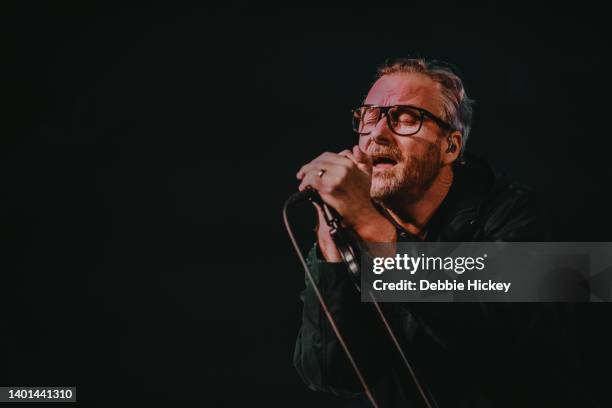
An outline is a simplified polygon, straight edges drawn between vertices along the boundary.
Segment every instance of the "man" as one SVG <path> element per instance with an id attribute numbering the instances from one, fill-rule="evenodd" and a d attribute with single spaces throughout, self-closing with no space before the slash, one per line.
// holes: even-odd
<path id="1" fill-rule="evenodd" d="M 461 79 L 448 68 L 422 59 L 401 59 L 387 63 L 379 69 L 378 78 L 369 91 L 362 106 L 355 110 L 353 121 L 360 142 L 351 150 L 323 154 L 301 168 L 297 174 L 300 190 L 310 187 L 316 189 L 324 201 L 338 211 L 346 227 L 353 229 L 362 240 L 373 242 L 419 241 L 546 241 L 545 228 L 531 192 L 504 177 L 497 176 L 485 162 L 464 155 L 471 124 L 472 104 L 465 91 Z M 381 304 L 434 407 L 536 406 L 584 405 L 578 390 L 566 374 L 570 373 L 565 356 L 568 349 L 559 338 L 568 326 L 558 309 L 535 304 L 443 304 Z M 308 265 L 379 406 L 426 406 L 370 303 L 361 303 L 331 237 L 321 209 L 317 208 L 319 215 L 316 246 L 309 253 Z M 301 296 L 304 303 L 303 320 L 296 346 L 294 361 L 299 373 L 310 389 L 329 392 L 349 399 L 355 407 L 370 405 L 308 282 Z M 558 337 L 551 343 L 534 341 L 544 334 Z"/>

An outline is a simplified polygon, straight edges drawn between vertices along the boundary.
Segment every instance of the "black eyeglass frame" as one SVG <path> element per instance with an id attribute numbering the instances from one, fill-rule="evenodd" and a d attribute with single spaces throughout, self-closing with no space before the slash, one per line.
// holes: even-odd
<path id="1" fill-rule="evenodd" d="M 353 116 L 362 108 L 379 108 L 379 116 L 377 120 L 377 124 L 385 114 L 387 122 L 387 125 L 391 131 L 399 136 L 410 136 L 416 134 L 421 130 L 425 117 L 429 118 L 437 124 L 442 130 L 451 131 L 457 130 L 455 127 L 427 110 L 413 105 L 399 105 L 383 106 L 372 104 L 364 104 L 352 110 Z M 419 112 L 420 116 L 419 126 L 415 132 L 407 134 L 401 134 L 396 132 L 393 128 L 390 117 L 388 113 L 390 109 L 401 107 L 413 109 Z M 355 128 L 355 124 L 353 119 L 353 130 L 360 135 L 367 135 L 372 132 L 359 132 L 359 130 Z"/>

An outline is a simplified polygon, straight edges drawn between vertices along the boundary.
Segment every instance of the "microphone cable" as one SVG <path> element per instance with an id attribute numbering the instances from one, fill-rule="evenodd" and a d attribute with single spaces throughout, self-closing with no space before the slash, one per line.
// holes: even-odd
<path id="1" fill-rule="evenodd" d="M 289 223 L 287 213 L 288 206 L 294 202 L 301 201 L 302 197 L 306 198 L 310 194 L 314 193 L 302 194 L 298 199 L 296 195 L 291 196 L 283 205 L 283 220 L 289 236 L 296 252 L 304 269 L 306 275 L 322 308 L 329 323 L 349 361 L 361 384 L 365 394 L 375 408 L 379 408 L 379 406 L 374 398 L 368 385 L 363 375 L 345 341 L 335 321 L 330 312 L 328 307 L 317 286 L 302 253 Z"/>
<path id="2" fill-rule="evenodd" d="M 359 379 L 366 395 L 374 407 L 378 407 L 366 382 L 348 347 L 319 290 L 312 276 L 294 235 L 288 220 L 287 211 L 289 205 L 306 200 L 313 201 L 324 207 L 324 214 L 334 214 L 320 198 L 316 190 L 308 188 L 289 197 L 284 204 L 283 209 L 283 217 L 284 223 L 291 241 L 303 267 L 307 277 L 326 316 L 333 330 Z M 427 408 L 439 407 L 432 397 L 433 405 L 423 386 L 422 386 L 414 369 L 410 363 L 372 291 L 368 293 L 375 308 L 382 321 L 385 328 L 400 356 L 404 364 L 407 368 L 421 397 Z M 344 263 L 347 264 L 346 255 L 351 255 L 353 251 L 347 251 L 345 247 L 348 242 L 337 230 L 336 234 L 332 234 L 332 238 L 338 239 L 342 239 L 342 250 L 340 251 L 343 256 Z M 350 262 L 347 266 L 355 283 L 357 290 L 361 291 L 356 275 L 355 268 L 357 268 L 354 257 L 351 256 Z M 328 224 L 336 227 L 340 223 L 336 220 L 327 220 Z"/>

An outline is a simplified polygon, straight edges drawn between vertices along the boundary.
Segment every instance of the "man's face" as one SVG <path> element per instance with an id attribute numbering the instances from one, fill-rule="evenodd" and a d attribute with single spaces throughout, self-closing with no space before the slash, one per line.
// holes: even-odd
<path id="1" fill-rule="evenodd" d="M 374 131 L 367 135 L 360 136 L 359 147 L 372 157 L 374 165 L 371 192 L 373 198 L 384 200 L 397 199 L 416 200 L 428 189 L 437 176 L 442 165 L 440 158 L 442 153 L 441 141 L 442 131 L 434 122 L 425 118 L 421 129 L 416 134 L 409 136 L 400 136 L 393 133 L 387 125 L 386 116 L 379 121 Z M 363 104 L 386 106 L 405 104 L 423 108 L 442 118 L 442 100 L 438 84 L 425 75 L 414 73 L 398 73 L 381 77 L 371 88 Z"/>

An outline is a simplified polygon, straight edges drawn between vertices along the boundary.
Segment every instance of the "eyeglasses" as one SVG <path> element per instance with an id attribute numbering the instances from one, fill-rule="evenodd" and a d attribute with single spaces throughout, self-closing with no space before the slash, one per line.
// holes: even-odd
<path id="1" fill-rule="evenodd" d="M 361 135 L 368 135 L 374 130 L 383 115 L 387 117 L 387 124 L 390 130 L 394 133 L 401 136 L 408 136 L 413 135 L 419 132 L 426 117 L 432 120 L 441 128 L 448 131 L 456 130 L 453 126 L 425 109 L 410 105 L 397 105 L 389 106 L 367 105 L 363 105 L 353 110 L 353 115 L 352 122 L 354 131 Z"/>

